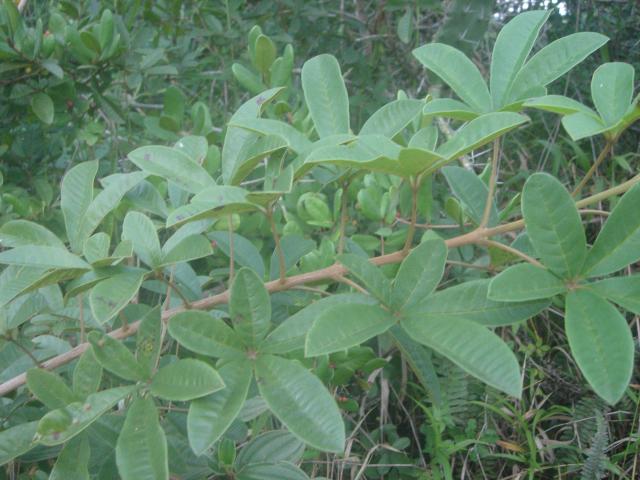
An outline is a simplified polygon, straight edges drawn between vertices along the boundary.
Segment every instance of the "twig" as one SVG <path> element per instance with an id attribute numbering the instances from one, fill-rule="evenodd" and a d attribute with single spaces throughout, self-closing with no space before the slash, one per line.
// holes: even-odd
<path id="1" fill-rule="evenodd" d="M 480 228 L 484 228 L 488 223 L 490 217 L 491 209 L 494 200 L 493 199 L 496 190 L 497 176 L 500 154 L 500 139 L 496 138 L 493 143 L 493 147 L 491 168 L 487 199 L 485 205 L 483 215 L 480 224 Z"/>
<path id="2" fill-rule="evenodd" d="M 347 273 L 346 268 L 338 262 L 328 267 L 314 271 L 287 277 L 282 281 L 278 279 L 265 283 L 265 287 L 269 293 L 282 291 L 306 284 L 330 280 Z M 517 220 L 497 227 L 481 229 L 477 229 L 471 232 L 445 240 L 446 245 L 450 248 L 454 248 L 470 244 L 475 244 L 487 238 L 522 229 L 524 225 L 524 220 Z M 640 182 L 640 174 L 622 184 L 576 202 L 576 207 L 581 208 L 593 204 L 612 196 L 618 195 L 625 192 Z M 48 360 L 42 363 L 41 367 L 50 370 L 57 368 L 70 362 L 77 358 L 89 347 L 89 343 L 82 343 L 71 350 Z M 229 289 L 221 293 L 204 298 L 191 303 L 190 308 L 194 310 L 208 310 L 217 305 L 228 303 L 229 299 Z M 26 380 L 26 373 L 14 377 L 0 385 L 0 396 L 4 396 L 22 386 Z M 404 258 L 401 250 L 393 253 L 376 257 L 370 259 L 371 263 L 378 266 L 402 262 Z M 141 321 L 137 321 L 124 328 L 119 328 L 109 332 L 109 336 L 116 339 L 123 339 L 135 334 L 139 327 Z M 162 319 L 166 322 L 173 316 L 186 310 L 183 306 L 167 310 L 162 313 Z"/>
<path id="3" fill-rule="evenodd" d="M 402 252 L 406 256 L 411 248 L 411 246 L 413 243 L 413 239 L 415 234 L 417 218 L 417 200 L 420 183 L 420 177 L 419 177 L 413 181 L 410 181 L 411 193 L 412 194 L 411 201 L 411 216 L 406 239 Z"/>
<path id="4" fill-rule="evenodd" d="M 589 180 L 595 173 L 599 167 L 607 157 L 613 146 L 614 142 L 609 139 L 593 164 L 579 183 L 576 187 L 572 193 L 572 196 L 575 197 L 579 194 Z"/>
<path id="5" fill-rule="evenodd" d="M 497 248 L 516 256 L 537 267 L 544 268 L 544 267 L 539 261 L 512 247 L 493 240 L 484 240 L 479 243 L 486 246 Z"/>

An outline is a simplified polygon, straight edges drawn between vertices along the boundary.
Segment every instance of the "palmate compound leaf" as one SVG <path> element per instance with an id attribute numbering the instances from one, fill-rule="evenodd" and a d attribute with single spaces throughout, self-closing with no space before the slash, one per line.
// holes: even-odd
<path id="1" fill-rule="evenodd" d="M 528 263 L 524 263 L 509 267 L 492 279 L 489 287 L 488 298 L 492 300 L 506 302 L 519 302 L 549 298 L 565 292 L 567 288 L 564 281 L 546 269 L 538 267 Z"/>
<path id="2" fill-rule="evenodd" d="M 332 353 L 345 350 L 351 347 L 358 345 L 375 336 L 383 333 L 397 322 L 397 318 L 390 312 L 378 306 L 359 304 L 338 304 L 327 308 L 317 316 L 307 335 L 305 346 L 305 355 L 309 357 Z"/>
<path id="3" fill-rule="evenodd" d="M 611 213 L 599 234 L 593 246 L 588 253 L 582 273 L 590 277 L 609 274 L 621 269 L 640 259 L 640 215 L 637 210 L 640 203 L 640 185 L 636 185 L 624 194 Z"/>
<path id="4" fill-rule="evenodd" d="M 616 404 L 622 397 L 631 377 L 634 361 L 634 342 L 628 325 L 625 319 L 614 306 L 601 297 L 585 289 L 570 291 L 566 299 L 565 328 L 572 354 L 585 377 L 596 393 L 610 404 Z"/>
<path id="5" fill-rule="evenodd" d="M 328 54 L 321 54 L 305 62 L 302 68 L 301 79 L 305 100 L 319 137 L 323 138 L 331 135 L 349 133 L 349 101 L 347 92 L 339 65 L 335 57 Z"/>
<path id="6" fill-rule="evenodd" d="M 158 412 L 152 399 L 137 398 L 129 408 L 125 421 L 116 444 L 116 463 L 118 467 L 118 471 L 123 480 L 169 480 L 167 441 L 158 419 Z"/>
<path id="7" fill-rule="evenodd" d="M 257 382 L 260 393 L 278 419 L 295 435 L 311 446 L 319 450 L 338 453 L 343 451 L 345 443 L 345 427 L 335 400 L 320 380 L 296 360 L 289 360 L 265 354 L 259 355 L 255 363 L 255 370 Z"/>
<path id="8" fill-rule="evenodd" d="M 536 252 L 545 266 L 560 277 L 567 279 L 573 279 L 581 272 L 586 255 L 586 239 L 580 216 L 573 200 L 562 184 L 554 177 L 545 173 L 536 173 L 527 180 L 524 188 L 522 200 L 522 210 L 527 231 L 530 240 Z"/>
<path id="9" fill-rule="evenodd" d="M 201 455 L 221 437 L 238 415 L 245 401 L 253 374 L 250 363 L 244 361 L 232 361 L 220 367 L 219 374 L 225 384 L 224 388 L 209 395 L 196 399 L 190 403 L 187 419 L 188 438 L 191 448 L 197 455 Z"/>
<path id="10" fill-rule="evenodd" d="M 423 344 L 446 357 L 468 373 L 489 385 L 517 398 L 521 397 L 522 381 L 519 365 L 515 356 L 505 342 L 483 325 L 462 318 L 427 316 L 420 313 L 407 313 L 402 318 L 400 324 L 413 340 Z"/>
<path id="11" fill-rule="evenodd" d="M 203 361 L 188 358 L 178 360 L 159 369 L 152 379 L 150 390 L 153 395 L 166 400 L 177 401 L 186 401 L 205 396 L 213 393 L 225 387 L 224 382 L 216 370 Z"/>

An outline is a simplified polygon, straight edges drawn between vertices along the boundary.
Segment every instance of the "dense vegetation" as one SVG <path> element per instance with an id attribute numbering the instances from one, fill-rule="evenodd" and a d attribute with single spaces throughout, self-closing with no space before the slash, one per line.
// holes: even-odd
<path id="1" fill-rule="evenodd" d="M 639 478 L 640 405 L 637 357 L 640 305 L 639 96 L 634 95 L 639 12 L 635 2 L 463 1 L 370 2 L 114 0 L 37 2 L 4 0 L 0 5 L 0 414 L 0 478 L 103 479 L 268 479 Z"/>

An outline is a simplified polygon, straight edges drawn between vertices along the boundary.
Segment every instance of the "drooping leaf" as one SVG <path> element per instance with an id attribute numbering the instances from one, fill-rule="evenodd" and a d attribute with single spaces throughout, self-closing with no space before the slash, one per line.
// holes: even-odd
<path id="1" fill-rule="evenodd" d="M 634 70 L 633 66 L 627 63 L 619 62 L 610 62 L 599 66 L 594 73 L 592 77 L 591 88 L 592 99 L 597 110 L 607 126 L 613 126 L 626 114 L 632 101 L 634 84 Z"/>
<path id="2" fill-rule="evenodd" d="M 26 377 L 27 385 L 33 394 L 46 406 L 50 409 L 62 408 L 78 399 L 72 390 L 66 384 L 61 377 L 54 373 L 40 368 L 34 368 L 27 371 Z"/>
<path id="3" fill-rule="evenodd" d="M 176 401 L 186 401 L 205 396 L 225 387 L 224 383 L 218 372 L 206 363 L 199 360 L 186 358 L 178 360 L 163 367 L 155 374 L 152 380 L 150 390 L 153 395 L 167 400 Z"/>
<path id="4" fill-rule="evenodd" d="M 447 256 L 447 247 L 443 240 L 435 234 L 430 234 L 404 259 L 399 269 L 393 284 L 393 304 L 395 308 L 400 309 L 411 307 L 430 295 L 440 282 L 443 274 Z"/>
<path id="5" fill-rule="evenodd" d="M 549 300 L 540 300 L 525 302 L 500 302 L 489 299 L 488 294 L 490 279 L 469 281 L 437 292 L 415 306 L 414 310 L 422 315 L 442 319 L 465 319 L 488 326 L 499 326 L 513 324 L 527 319 L 537 314 L 549 305 Z"/>
<path id="6" fill-rule="evenodd" d="M 411 99 L 400 99 L 386 104 L 369 117 L 361 129 L 359 135 L 379 134 L 389 138 L 394 137 L 408 126 L 412 121 L 420 112 L 424 104 L 423 101 Z"/>
<path id="7" fill-rule="evenodd" d="M 423 108 L 423 115 L 429 117 L 435 117 L 439 116 L 464 121 L 469 121 L 479 116 L 480 114 L 464 103 L 454 99 L 444 98 L 429 101 Z"/>
<path id="8" fill-rule="evenodd" d="M 343 452 L 345 441 L 345 427 L 336 403 L 321 381 L 298 362 L 270 355 L 260 355 L 256 361 L 255 368 L 259 391 L 271 410 L 288 429 L 306 443 L 319 450 L 333 452 Z"/>
<path id="9" fill-rule="evenodd" d="M 389 312 L 377 306 L 361 304 L 338 304 L 327 308 L 317 316 L 306 337 L 305 350 L 305 356 L 310 357 L 341 351 L 358 345 L 375 336 L 383 333 L 396 323 L 397 319 Z"/>
<path id="10" fill-rule="evenodd" d="M 137 270 L 116 274 L 99 283 L 92 289 L 89 297 L 91 309 L 96 320 L 101 323 L 107 322 L 120 312 L 136 295 L 142 283 L 145 273 L 144 271 Z"/>
<path id="11" fill-rule="evenodd" d="M 459 318 L 442 318 L 414 314 L 402 318 L 401 324 L 411 338 L 423 344 L 451 360 L 465 371 L 491 386 L 517 398 L 521 395 L 522 383 L 519 366 L 516 357 L 506 344 L 496 335 L 484 326 L 477 323 Z"/>
<path id="12" fill-rule="evenodd" d="M 564 281 L 546 269 L 538 267 L 528 263 L 522 263 L 510 267 L 503 271 L 491 280 L 487 297 L 491 300 L 506 302 L 518 302 L 548 298 L 565 292 L 567 288 Z"/>
<path id="13" fill-rule="evenodd" d="M 526 11 L 516 16 L 501 29 L 496 39 L 492 54 L 490 72 L 490 87 L 494 108 L 499 109 L 504 106 L 505 96 L 530 53 L 542 27 L 549 17 L 551 10 L 540 10 L 536 11 Z"/>
<path id="14" fill-rule="evenodd" d="M 588 254 L 583 269 L 583 273 L 591 277 L 609 274 L 637 261 L 640 257 L 640 216 L 637 211 L 640 204 L 640 186 L 636 185 L 624 194 L 611 213 Z"/>
<path id="15" fill-rule="evenodd" d="M 599 295 L 619 305 L 624 309 L 632 312 L 637 315 L 640 315 L 640 275 L 632 275 L 630 276 L 609 278 L 588 284 L 588 288 L 592 290 Z"/>
<path id="16" fill-rule="evenodd" d="M 233 281 L 230 292 L 229 308 L 236 332 L 246 345 L 256 347 L 269 331 L 271 323 L 271 305 L 269 295 L 262 281 L 253 270 L 242 268 L 237 273 Z"/>
<path id="17" fill-rule="evenodd" d="M 485 183 L 476 175 L 472 171 L 456 166 L 443 167 L 442 172 L 446 179 L 450 187 L 453 194 L 463 203 L 469 216 L 476 224 L 480 224 L 483 216 L 488 194 L 488 189 Z M 490 211 L 488 226 L 494 226 L 498 224 L 498 212 L 495 203 L 493 199 Z"/>
<path id="18" fill-rule="evenodd" d="M 141 147 L 128 154 L 128 158 L 137 166 L 150 174 L 159 176 L 167 179 L 186 191 L 193 193 L 197 193 L 205 189 L 216 185 L 215 181 L 207 172 L 204 168 L 194 161 L 184 152 L 176 148 L 156 145 Z"/>
<path id="19" fill-rule="evenodd" d="M 135 381 L 141 381 L 147 379 L 147 371 L 136 359 L 129 349 L 118 340 L 97 331 L 91 331 L 88 336 L 88 340 L 92 347 L 94 355 L 101 366 L 110 372 L 126 380 Z"/>
<path id="20" fill-rule="evenodd" d="M 537 173 L 529 177 L 525 185 L 522 198 L 522 210 L 529 238 L 542 263 L 552 271 L 563 278 L 572 279 L 581 272 L 586 255 L 586 239 L 580 216 L 573 200 L 562 184 L 556 179 L 547 173 Z"/>
<path id="21" fill-rule="evenodd" d="M 533 55 L 529 61 L 523 66 L 514 79 L 509 90 L 505 94 L 505 104 L 510 103 L 527 98 L 536 87 L 545 86 L 563 75 L 608 41 L 608 37 L 597 33 L 589 32 L 579 32 L 561 38 L 544 47 Z"/>
<path id="22" fill-rule="evenodd" d="M 607 127 L 600 118 L 592 114 L 582 112 L 578 112 L 566 116 L 562 118 L 562 125 L 573 140 L 576 141 L 583 138 L 594 136 L 607 131 Z"/>
<path id="23" fill-rule="evenodd" d="M 460 51 L 448 45 L 437 43 L 431 43 L 415 49 L 412 53 L 426 68 L 432 71 L 439 77 L 467 104 L 478 112 L 489 112 L 492 107 L 492 101 L 487 86 L 478 69 L 469 58 Z"/>
<path id="24" fill-rule="evenodd" d="M 51 446 L 63 444 L 83 431 L 125 397 L 135 392 L 139 388 L 135 386 L 123 386 L 109 389 L 89 395 L 84 402 L 75 402 L 61 409 L 53 410 L 43 417 L 38 424 L 38 441 L 44 445 Z"/>
<path id="25" fill-rule="evenodd" d="M 234 361 L 224 365 L 219 369 L 219 373 L 225 385 L 223 389 L 201 398 L 195 400 L 190 403 L 187 424 L 189 443 L 192 449 L 197 455 L 201 455 L 217 441 L 229 427 L 233 421 L 238 415 L 246 398 L 252 376 L 252 371 L 248 362 Z"/>
<path id="26" fill-rule="evenodd" d="M 323 54 L 306 61 L 302 68 L 301 79 L 305 100 L 319 137 L 323 138 L 331 135 L 349 133 L 349 101 L 339 64 L 334 56 L 327 54 Z"/>
<path id="27" fill-rule="evenodd" d="M 620 400 L 630 380 L 634 363 L 634 342 L 626 321 L 616 308 L 599 296 L 587 290 L 581 289 L 568 293 L 566 301 L 565 328 L 572 354 L 585 377 L 598 395 L 612 405 Z"/>
<path id="28" fill-rule="evenodd" d="M 388 305 L 391 301 L 391 281 L 383 274 L 381 270 L 374 265 L 367 259 L 354 254 L 343 254 L 336 259 L 346 267 L 350 275 L 354 276 L 372 295 L 382 302 Z"/>
<path id="29" fill-rule="evenodd" d="M 378 303 L 375 299 L 370 296 L 357 293 L 349 293 L 345 294 L 336 294 L 316 301 L 307 306 L 284 321 L 267 336 L 260 346 L 260 351 L 264 353 L 275 353 L 282 354 L 297 350 L 304 348 L 306 335 L 318 316 L 328 309 L 336 305 L 355 305 L 359 304 L 373 306 Z"/>
<path id="30" fill-rule="evenodd" d="M 233 358 L 244 357 L 244 346 L 241 339 L 237 333 L 222 320 L 213 318 L 209 313 L 193 310 L 179 313 L 171 318 L 168 329 L 170 335 L 186 348 L 194 352 L 219 358 Z"/>
<path id="31" fill-rule="evenodd" d="M 149 398 L 144 399 L 140 398 L 135 400 L 130 407 L 116 445 L 116 461 L 119 473 L 123 480 L 169 480 L 169 475 L 167 445 L 167 440 L 158 420 L 158 413 L 153 401 Z"/>
<path id="32" fill-rule="evenodd" d="M 532 98 L 524 102 L 522 106 L 534 108 L 564 115 L 568 115 L 580 112 L 581 113 L 597 118 L 596 112 L 579 102 L 570 98 L 560 95 L 544 95 L 546 96 Z"/>

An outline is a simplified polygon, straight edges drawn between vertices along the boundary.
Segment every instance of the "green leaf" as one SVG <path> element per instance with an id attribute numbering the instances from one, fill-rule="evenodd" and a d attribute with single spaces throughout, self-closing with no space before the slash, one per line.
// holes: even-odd
<path id="1" fill-rule="evenodd" d="M 33 448 L 36 444 L 34 437 L 36 433 L 38 421 L 23 423 L 6 429 L 0 432 L 0 466 L 5 464 Z"/>
<path id="2" fill-rule="evenodd" d="M 116 274 L 99 283 L 92 289 L 89 297 L 91 309 L 94 316 L 97 321 L 102 324 L 108 321 L 118 314 L 121 310 L 127 306 L 137 293 L 142 283 L 145 273 L 144 271 L 128 271 L 128 272 Z"/>
<path id="3" fill-rule="evenodd" d="M 129 211 L 125 217 L 122 227 L 122 239 L 131 241 L 133 246 L 133 250 L 143 263 L 152 268 L 156 268 L 160 265 L 163 256 L 161 250 L 156 228 L 151 220 L 145 215 L 141 213 L 133 211 Z"/>
<path id="4" fill-rule="evenodd" d="M 213 250 L 210 243 L 204 235 L 192 235 L 185 238 L 167 252 L 166 250 L 160 266 L 164 266 L 186 262 L 208 256 L 212 254 Z"/>
<path id="5" fill-rule="evenodd" d="M 77 252 L 81 252 L 86 241 L 109 213 L 116 208 L 126 193 L 146 178 L 147 174 L 143 172 L 134 172 L 126 174 L 115 174 L 102 180 L 105 187 L 93 200 L 89 205 L 83 215 L 77 227 L 77 231 L 72 232 L 70 236 L 72 251 Z"/>
<path id="6" fill-rule="evenodd" d="M 55 284 L 66 280 L 80 276 L 87 269 L 70 269 L 50 271 L 45 268 L 16 266 L 12 265 L 4 269 L 0 275 L 0 280 L 2 280 L 2 288 L 0 288 L 0 307 L 5 305 L 17 297 L 47 285 Z"/>
<path id="7" fill-rule="evenodd" d="M 276 47 L 272 40 L 265 35 L 261 34 L 255 39 L 253 61 L 256 68 L 264 75 L 268 73 L 270 67 L 275 59 L 277 54 Z"/>
<path id="8" fill-rule="evenodd" d="M 12 247 L 18 247 L 30 245 L 48 246 L 61 249 L 65 249 L 64 243 L 58 237 L 45 227 L 33 222 L 26 220 L 11 220 L 0 227 L 0 245 L 5 248 Z"/>
<path id="9" fill-rule="evenodd" d="M 84 402 L 75 402 L 62 409 L 54 410 L 50 412 L 41 419 L 38 425 L 38 434 L 40 443 L 47 446 L 53 446 L 63 444 L 83 431 L 104 414 L 109 411 L 121 400 L 137 390 L 138 386 L 127 386 L 113 388 L 89 395 Z"/>
<path id="10" fill-rule="evenodd" d="M 357 293 L 349 293 L 345 294 L 338 294 L 323 298 L 312 303 L 288 318 L 275 328 L 265 339 L 260 346 L 260 351 L 264 353 L 276 353 L 281 354 L 288 353 L 295 350 L 304 349 L 305 343 L 306 335 L 318 316 L 328 309 L 336 305 L 355 305 L 359 304 L 372 306 L 378 303 L 375 299 L 370 296 L 364 295 Z"/>
<path id="11" fill-rule="evenodd" d="M 241 64 L 237 63 L 234 63 L 231 68 L 234 76 L 243 87 L 247 89 L 251 93 L 255 95 L 263 91 L 267 88 L 258 75 Z"/>
<path id="12" fill-rule="evenodd" d="M 98 232 L 87 239 L 84 244 L 83 249 L 83 256 L 93 265 L 103 260 L 108 257 L 110 244 L 110 236 L 103 232 Z"/>
<path id="13" fill-rule="evenodd" d="M 170 335 L 186 348 L 194 352 L 219 358 L 243 358 L 245 348 L 238 334 L 222 320 L 213 318 L 209 313 L 194 310 L 178 313 L 170 319 L 168 329 Z"/>
<path id="14" fill-rule="evenodd" d="M 438 117 L 438 116 L 465 121 L 469 121 L 477 118 L 480 114 L 464 103 L 454 99 L 442 98 L 444 99 L 435 99 L 428 102 L 423 109 L 423 115 L 427 117 Z"/>
<path id="15" fill-rule="evenodd" d="M 465 207 L 470 218 L 478 225 L 481 223 L 483 216 L 488 194 L 488 189 L 485 183 L 476 175 L 471 171 L 461 167 L 452 166 L 442 168 L 442 172 L 453 193 L 461 202 Z M 495 203 L 495 199 L 493 199 L 490 211 L 488 226 L 494 226 L 499 223 L 498 212 Z"/>
<path id="16" fill-rule="evenodd" d="M 166 226 L 167 228 L 181 225 L 185 223 L 210 218 L 217 218 L 234 213 L 256 210 L 258 207 L 247 199 L 247 191 L 239 187 L 227 186 L 218 186 L 206 189 L 194 196 L 189 204 L 176 209 L 168 216 Z"/>
<path id="17" fill-rule="evenodd" d="M 90 480 L 88 466 L 90 455 L 90 448 L 87 436 L 83 436 L 74 438 L 68 443 L 64 447 L 60 453 L 48 479 L 50 480 Z"/>
<path id="18" fill-rule="evenodd" d="M 528 121 L 526 116 L 510 112 L 495 112 L 479 116 L 463 126 L 445 143 L 437 149 L 437 153 L 447 159 L 445 163 L 455 159 L 479 147 L 488 143 Z M 435 169 L 429 169 L 432 171 L 438 168 L 438 164 Z"/>
<path id="19" fill-rule="evenodd" d="M 522 210 L 529 238 L 542 263 L 553 272 L 565 279 L 573 279 L 581 272 L 586 255 L 586 240 L 579 213 L 571 196 L 557 179 L 547 173 L 537 173 L 529 177 L 525 185 L 522 198 Z"/>
<path id="20" fill-rule="evenodd" d="M 514 79 L 509 90 L 505 94 L 506 104 L 527 98 L 536 87 L 543 87 L 555 80 L 567 72 L 608 41 L 608 37 L 597 33 L 589 32 L 579 32 L 558 39 L 541 49 L 523 66 Z"/>
<path id="21" fill-rule="evenodd" d="M 573 140 L 576 141 L 583 138 L 594 136 L 598 134 L 603 133 L 608 130 L 600 118 L 592 114 L 579 112 L 562 117 L 562 125 Z"/>
<path id="22" fill-rule="evenodd" d="M 241 266 L 250 268 L 256 272 L 260 278 L 264 278 L 265 270 L 264 262 L 259 251 L 251 241 L 238 234 L 232 233 L 233 242 L 234 258 L 235 262 Z M 230 241 L 228 232 L 211 232 L 206 235 L 215 242 L 215 247 L 219 248 L 227 257 L 230 257 L 231 249 Z"/>
<path id="23" fill-rule="evenodd" d="M 545 95 L 545 96 L 533 98 L 528 100 L 523 103 L 523 107 L 529 107 L 564 115 L 568 115 L 580 112 L 597 118 L 596 112 L 579 102 L 570 98 L 560 95 Z"/>
<path id="24" fill-rule="evenodd" d="M 634 342 L 625 318 L 612 305 L 602 298 L 586 290 L 576 290 L 569 293 L 566 300 L 565 328 L 572 354 L 585 377 L 598 395 L 612 405 L 620 400 L 631 378 L 634 362 Z"/>
<path id="25" fill-rule="evenodd" d="M 270 355 L 260 355 L 256 361 L 255 370 L 259 391 L 271 410 L 292 433 L 311 446 L 319 450 L 339 453 L 343 451 L 345 443 L 345 428 L 338 408 L 333 398 L 321 381 L 297 361 L 285 359 Z"/>
<path id="26" fill-rule="evenodd" d="M 52 409 L 62 408 L 78 399 L 74 393 L 57 374 L 40 368 L 33 368 L 27 371 L 26 378 L 27 385 L 31 391 L 47 408 Z"/>
<path id="27" fill-rule="evenodd" d="M 305 356 L 312 357 L 342 351 L 360 344 L 373 337 L 383 333 L 396 323 L 397 319 L 389 312 L 375 305 L 355 304 L 338 304 L 325 308 L 316 318 L 307 335 L 305 345 Z"/>
<path id="28" fill-rule="evenodd" d="M 62 180 L 61 187 L 61 208 L 64 216 L 66 231 L 74 252 L 79 252 L 83 245 L 76 239 L 79 233 L 81 221 L 86 211 L 93 200 L 93 184 L 98 168 L 98 161 L 91 161 L 78 164 L 67 172 Z"/>
<path id="29" fill-rule="evenodd" d="M 588 254 L 583 269 L 583 273 L 591 277 L 609 274 L 637 261 L 640 257 L 640 216 L 637 209 L 640 204 L 640 185 L 636 185 L 624 194 L 611 213 Z"/>
<path id="30" fill-rule="evenodd" d="M 327 54 L 323 54 L 315 57 L 305 62 L 302 68 L 301 79 L 305 100 L 319 137 L 321 138 L 336 134 L 349 133 L 350 129 L 349 120 L 349 99 L 338 62 L 334 56 Z"/>
<path id="31" fill-rule="evenodd" d="M 262 433 L 254 438 L 243 447 L 238 456 L 235 462 L 236 467 L 241 468 L 249 465 L 270 462 L 270 463 L 287 462 L 296 463 L 301 460 L 306 446 L 295 436 L 285 430 L 275 430 Z"/>
<path id="32" fill-rule="evenodd" d="M 356 278 L 370 293 L 383 303 L 389 305 L 391 301 L 391 283 L 388 278 L 384 275 L 380 269 L 373 264 L 367 259 L 354 254 L 344 254 L 337 257 L 337 260 L 346 267 L 350 274 Z"/>
<path id="33" fill-rule="evenodd" d="M 279 137 L 285 141 L 289 149 L 297 153 L 301 153 L 309 149 L 312 144 L 303 133 L 299 131 L 289 124 L 281 121 L 269 119 L 257 118 L 244 118 L 229 126 L 242 128 L 266 136 L 270 135 Z"/>
<path id="34" fill-rule="evenodd" d="M 494 109 L 499 109 L 504 106 L 505 96 L 530 53 L 542 27 L 547 20 L 552 10 L 539 10 L 537 11 L 526 11 L 518 15 L 508 22 L 500 31 L 496 39 L 492 54 L 490 72 L 490 87 Z"/>
<path id="35" fill-rule="evenodd" d="M 154 376 L 152 380 L 150 390 L 153 395 L 166 400 L 177 401 L 186 401 L 201 397 L 208 395 L 225 387 L 224 383 L 218 372 L 206 363 L 195 359 L 180 359 L 161 368 Z"/>
<path id="36" fill-rule="evenodd" d="M 63 269 L 90 270 L 91 266 L 75 255 L 71 254 L 64 248 L 34 245 L 26 245 L 28 246 L 17 247 L 0 253 L 0 264 L 16 265 L 50 269 Z"/>
<path id="37" fill-rule="evenodd" d="M 271 324 L 271 305 L 269 295 L 262 281 L 253 270 L 242 268 L 237 273 L 233 281 L 230 291 L 229 309 L 235 329 L 238 335 L 247 346 L 256 347 L 269 331 Z"/>
<path id="38" fill-rule="evenodd" d="M 91 331 L 88 336 L 88 340 L 92 347 L 94 355 L 103 368 L 116 375 L 126 380 L 135 381 L 141 381 L 148 378 L 146 370 L 123 343 L 109 336 L 96 331 Z"/>
<path id="39" fill-rule="evenodd" d="M 632 312 L 637 315 L 640 315 L 640 275 L 631 275 L 631 276 L 608 278 L 597 282 L 587 284 L 587 287 L 599 295 L 617 304 L 623 308 Z"/>
<path id="40" fill-rule="evenodd" d="M 447 247 L 443 240 L 435 234 L 431 233 L 403 260 L 393 284 L 393 304 L 396 309 L 408 308 L 419 303 L 433 292 L 439 283 L 443 275 L 447 257 Z"/>
<path id="41" fill-rule="evenodd" d="M 158 420 L 158 413 L 153 401 L 149 398 L 144 399 L 139 398 L 131 405 L 116 444 L 116 461 L 119 473 L 123 480 L 156 480 L 169 479 L 167 440 Z"/>
<path id="42" fill-rule="evenodd" d="M 229 126 L 226 133 L 223 146 L 221 159 L 222 165 L 222 175 L 225 184 L 238 184 L 250 171 L 245 171 L 243 175 L 237 175 L 244 161 L 240 154 L 245 144 L 255 141 L 259 137 L 256 133 L 239 128 L 230 126 L 248 118 L 258 118 L 263 108 L 271 102 L 277 95 L 283 91 L 282 86 L 265 91 L 242 104 L 238 110 L 234 113 L 229 121 Z"/>
<path id="43" fill-rule="evenodd" d="M 506 344 L 500 338 L 485 327 L 477 323 L 459 318 L 451 317 L 440 318 L 415 314 L 402 318 L 401 325 L 411 338 L 423 344 L 446 357 L 465 371 L 491 386 L 517 398 L 521 396 L 522 383 L 519 366 L 516 357 Z"/>
<path id="44" fill-rule="evenodd" d="M 159 359 L 160 351 L 164 337 L 164 323 L 161 317 L 160 305 L 158 305 L 144 314 L 140 322 L 136 338 L 136 358 L 138 362 L 145 367 L 149 376 L 150 376 L 156 366 L 156 363 Z"/>
<path id="45" fill-rule="evenodd" d="M 431 43 L 413 50 L 413 55 L 428 69 L 432 71 L 439 77 L 468 105 L 478 112 L 489 112 L 492 108 L 492 100 L 485 82 L 478 69 L 469 58 L 460 51 L 448 45 L 437 43 Z"/>
<path id="46" fill-rule="evenodd" d="M 472 321 L 487 326 L 500 326 L 513 324 L 529 318 L 537 314 L 549 305 L 549 301 L 543 300 L 516 303 L 510 302 L 500 302 L 489 299 L 488 294 L 490 283 L 489 279 L 470 281 L 439 291 L 427 298 L 415 307 L 415 311 L 426 316 L 442 319 L 462 319 Z"/>
<path id="47" fill-rule="evenodd" d="M 298 467 L 290 463 L 286 462 L 270 463 L 257 463 L 248 465 L 240 470 L 237 475 L 237 480 L 270 480 L 274 479 L 285 480 L 310 480 L 305 472 Z"/>
<path id="48" fill-rule="evenodd" d="M 491 300 L 509 302 L 517 302 L 549 298 L 556 295 L 563 293 L 567 290 L 564 282 L 559 278 L 547 270 L 528 263 L 523 263 L 512 266 L 503 271 L 492 279 L 489 287 L 488 298 Z"/>
<path id="49" fill-rule="evenodd" d="M 224 433 L 238 415 L 245 401 L 253 374 L 252 370 L 247 362 L 234 362 L 225 363 L 218 371 L 225 385 L 223 389 L 204 397 L 195 400 L 190 403 L 187 419 L 187 426 L 189 443 L 193 451 L 198 455 L 205 453 Z"/>
<path id="50" fill-rule="evenodd" d="M 187 154 L 180 150 L 175 148 L 163 146 L 145 146 L 137 149 L 128 154 L 128 159 L 141 169 L 153 175 L 159 176 L 171 181 L 181 188 L 192 193 L 197 193 L 209 187 L 215 186 L 216 184 L 212 177 L 208 174 L 204 168 L 194 161 Z"/>
<path id="51" fill-rule="evenodd" d="M 53 123 L 54 117 L 54 104 L 50 96 L 44 93 L 35 93 L 31 98 L 31 106 L 33 111 L 40 120 L 44 123 L 49 125 Z"/>
<path id="52" fill-rule="evenodd" d="M 424 104 L 422 100 L 406 99 L 399 99 L 391 102 L 383 106 L 369 117 L 361 129 L 359 135 L 363 135 L 378 134 L 390 138 L 394 137 L 408 126 L 420 113 Z"/>
<path id="53" fill-rule="evenodd" d="M 627 63 L 617 62 L 611 62 L 599 66 L 593 74 L 591 84 L 591 93 L 594 104 L 598 112 L 607 126 L 613 126 L 626 114 L 632 101 L 634 84 L 634 70 L 633 66 Z"/>
<path id="54" fill-rule="evenodd" d="M 73 371 L 73 392 L 78 396 L 83 398 L 98 391 L 102 379 L 103 371 L 102 367 L 96 358 L 93 349 L 89 348 L 81 355 Z"/>

